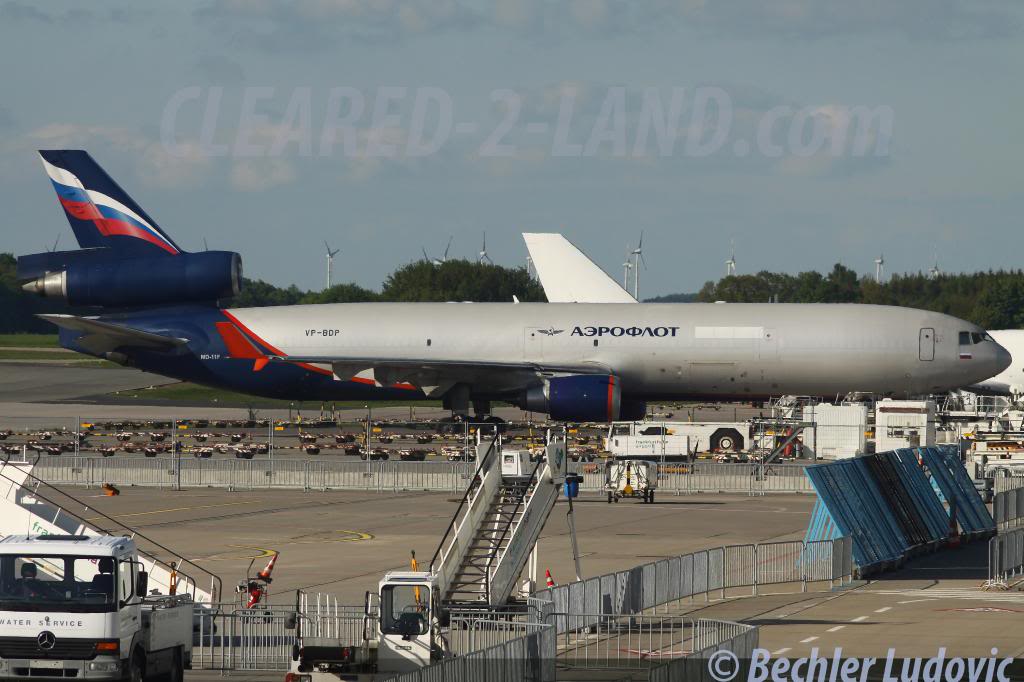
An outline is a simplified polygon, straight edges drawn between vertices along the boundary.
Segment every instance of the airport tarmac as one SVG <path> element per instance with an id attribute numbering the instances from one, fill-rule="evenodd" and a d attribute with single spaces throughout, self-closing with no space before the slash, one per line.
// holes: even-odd
<path id="1" fill-rule="evenodd" d="M 184 549 L 186 556 L 222 577 L 227 600 L 250 564 L 258 571 L 273 551 L 280 551 L 270 601 L 290 603 L 295 589 L 336 594 L 342 603 L 359 604 L 387 570 L 408 568 L 409 550 L 415 550 L 422 566 L 427 564 L 459 501 L 453 496 L 431 493 L 320 492 L 127 489 L 113 498 L 78 489 L 85 503 L 135 527 L 169 547 Z M 984 542 L 917 558 L 902 569 L 841 591 L 800 593 L 797 586 L 778 587 L 784 593 L 682 602 L 669 608 L 671 613 L 742 621 L 760 625 L 760 646 L 782 656 L 830 655 L 839 646 L 846 656 L 884 656 L 890 646 L 901 656 L 935 656 L 942 645 L 953 655 L 989 656 L 993 646 L 1003 655 L 1024 656 L 1019 630 L 1024 604 L 1024 592 L 984 592 L 979 588 L 987 571 Z M 584 578 L 634 566 L 660 558 L 716 546 L 803 538 L 814 498 L 807 495 L 695 495 L 661 498 L 653 505 L 625 502 L 610 506 L 600 497 L 583 497 L 574 505 Z M 549 568 L 557 582 L 575 579 L 566 519 L 567 503 L 560 501 L 551 515 L 540 542 L 540 573 Z M 237 673 L 233 676 L 254 680 L 282 680 L 282 673 Z M 189 672 L 189 680 L 214 680 L 220 673 Z"/>
<path id="2" fill-rule="evenodd" d="M 396 493 L 265 491 L 235 492 L 213 489 L 168 490 L 127 488 L 117 497 L 106 497 L 94 490 L 76 489 L 91 507 L 113 516 L 170 548 L 183 550 L 187 557 L 223 577 L 226 592 L 243 577 L 253 557 L 261 569 L 269 553 L 280 551 L 272 588 L 273 601 L 290 602 L 296 588 L 333 593 L 345 603 L 361 604 L 365 591 L 375 589 L 379 578 L 388 570 L 408 568 L 411 549 L 415 550 L 422 565 L 428 564 L 462 497 L 436 493 Z M 814 498 L 803 494 L 756 497 L 737 495 L 662 496 L 651 505 L 628 501 L 610 506 L 603 497 L 587 496 L 575 502 L 576 524 L 584 576 L 593 576 L 708 547 L 802 538 Z M 550 569 L 557 582 L 575 579 L 566 515 L 568 504 L 562 499 L 551 514 L 540 542 L 539 567 Z"/>

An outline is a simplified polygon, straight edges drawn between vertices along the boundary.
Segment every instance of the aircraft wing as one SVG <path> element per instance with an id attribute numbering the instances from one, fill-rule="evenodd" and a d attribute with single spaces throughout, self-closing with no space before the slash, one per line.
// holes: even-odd
<path id="1" fill-rule="evenodd" d="M 91 352 L 98 354 L 112 351 L 124 346 L 147 348 L 166 351 L 172 350 L 187 343 L 187 339 L 161 335 L 94 319 L 63 314 L 39 314 L 38 317 L 65 329 L 83 332 L 83 336 L 76 340 L 79 346 Z"/>
<path id="2" fill-rule="evenodd" d="M 597 363 L 581 363 L 577 365 L 547 365 L 529 362 L 499 362 L 443 360 L 408 358 L 404 359 L 384 358 L 351 358 L 320 356 L 281 356 L 270 359 L 281 361 L 331 367 L 336 378 L 340 380 L 372 381 L 378 386 L 410 385 L 421 389 L 428 395 L 441 395 L 456 383 L 483 384 L 499 392 L 517 390 L 536 382 L 538 377 L 545 374 L 610 374 L 611 368 Z"/>
<path id="3" fill-rule="evenodd" d="M 522 233 L 542 286 L 549 302 L 603 303 L 635 303 L 636 299 L 631 295 L 580 250 L 559 233 Z"/>

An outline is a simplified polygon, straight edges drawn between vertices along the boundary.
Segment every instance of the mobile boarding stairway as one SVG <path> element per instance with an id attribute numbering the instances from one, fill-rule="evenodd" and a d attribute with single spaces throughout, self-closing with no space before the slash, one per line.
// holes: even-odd
<path id="1" fill-rule="evenodd" d="M 506 604 L 556 502 L 567 471 L 566 443 L 564 436 L 549 436 L 543 457 L 532 463 L 525 451 L 503 450 L 500 435 L 496 435 L 492 441 L 479 443 L 477 447 L 478 468 L 430 564 L 430 572 L 434 574 L 443 609 L 464 608 L 482 608 Z"/>
<path id="2" fill-rule="evenodd" d="M 123 535 L 133 538 L 138 546 L 139 558 L 149 575 L 149 586 L 163 594 L 189 595 L 195 602 L 214 603 L 222 595 L 220 578 L 122 523 L 33 475 L 34 462 L 24 461 L 0 461 L 0 537 L 22 534 L 37 535 Z M 89 514 L 89 520 L 85 519 L 81 514 Z M 158 558 L 157 553 L 167 558 Z"/>

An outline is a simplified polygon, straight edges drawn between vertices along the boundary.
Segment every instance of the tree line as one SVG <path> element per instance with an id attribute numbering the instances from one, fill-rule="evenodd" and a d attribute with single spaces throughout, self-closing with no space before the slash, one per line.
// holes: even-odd
<path id="1" fill-rule="evenodd" d="M 991 329 L 1024 328 L 1024 274 L 1021 270 L 929 275 L 923 273 L 894 275 L 882 283 L 869 276 L 860 277 L 852 270 L 838 263 L 826 275 L 811 270 L 794 275 L 764 271 L 755 274 L 728 276 L 715 282 L 708 281 L 695 296 L 696 301 L 808 303 L 858 303 L 891 305 L 930 310 L 949 314 Z"/>
<path id="2" fill-rule="evenodd" d="M 221 304 L 233 307 L 256 307 L 282 305 L 328 303 L 404 301 L 437 301 L 511 302 L 514 295 L 521 301 L 545 301 L 543 289 L 522 267 L 512 268 L 463 260 L 451 260 L 441 263 L 421 261 L 403 266 L 386 277 L 379 292 L 351 283 L 340 284 L 321 291 L 304 291 L 295 286 L 279 287 L 261 280 L 244 279 L 241 294 Z M 45 299 L 22 291 L 16 279 L 16 259 L 12 254 L 4 253 L 0 255 L 0 333 L 54 333 L 54 326 L 35 317 L 36 313 L 69 312 L 79 314 L 95 314 L 95 311 L 72 309 L 58 301 Z"/>

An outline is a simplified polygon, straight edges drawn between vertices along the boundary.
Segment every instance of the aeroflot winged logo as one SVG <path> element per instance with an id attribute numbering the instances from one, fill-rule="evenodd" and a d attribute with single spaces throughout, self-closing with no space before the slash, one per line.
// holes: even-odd
<path id="1" fill-rule="evenodd" d="M 565 331 L 562 329 L 555 329 L 554 327 L 550 327 L 546 329 L 538 329 L 538 332 L 545 335 L 552 336 L 560 334 Z"/>

